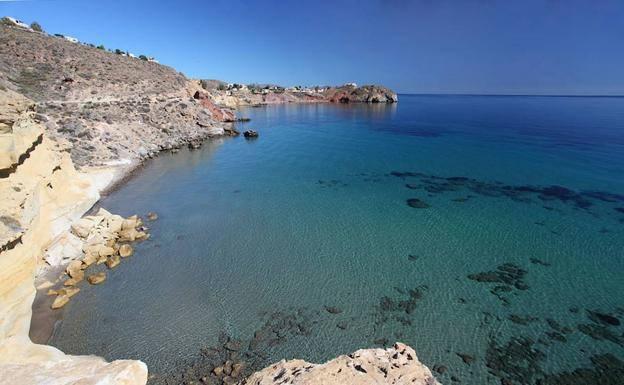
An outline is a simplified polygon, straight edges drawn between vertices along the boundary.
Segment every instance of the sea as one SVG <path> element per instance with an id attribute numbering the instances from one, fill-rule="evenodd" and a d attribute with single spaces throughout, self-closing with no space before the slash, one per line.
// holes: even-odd
<path id="1" fill-rule="evenodd" d="M 398 341 L 409 344 L 442 384 L 624 384 L 624 97 L 401 95 L 397 104 L 293 104 L 242 108 L 237 113 L 252 120 L 237 124 L 238 131 L 257 130 L 259 138 L 236 137 L 208 140 L 200 149 L 163 153 L 146 163 L 132 179 L 100 201 L 97 206 L 122 215 L 158 213 L 158 220 L 146 221 L 151 238 L 135 245 L 135 253 L 110 272 L 104 285 L 85 285 L 66 307 L 49 343 L 70 354 L 96 354 L 108 359 L 139 359 L 148 364 L 152 382 L 165 381 L 196 365 L 210 366 L 205 352 L 233 351 L 253 371 L 282 359 L 300 358 L 316 364 L 364 348 L 386 348 Z"/>

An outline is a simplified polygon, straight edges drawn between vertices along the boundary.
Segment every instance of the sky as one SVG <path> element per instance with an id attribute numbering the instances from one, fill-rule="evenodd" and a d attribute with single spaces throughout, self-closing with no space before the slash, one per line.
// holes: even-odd
<path id="1" fill-rule="evenodd" d="M 47 32 L 71 35 L 82 41 L 151 56 L 192 78 L 214 78 L 237 83 L 270 83 L 288 86 L 338 84 L 349 82 L 383 84 L 401 93 L 535 94 L 624 95 L 624 1 L 620 0 L 500 0 L 300 0 L 171 0 L 167 1 L 133 0 L 0 0 L 0 15 L 12 16 L 27 22 L 38 21 Z"/>

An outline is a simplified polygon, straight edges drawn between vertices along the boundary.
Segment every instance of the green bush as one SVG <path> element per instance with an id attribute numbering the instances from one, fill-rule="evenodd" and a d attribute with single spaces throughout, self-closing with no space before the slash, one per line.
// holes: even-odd
<path id="1" fill-rule="evenodd" d="M 98 44 L 97 49 L 104 50 L 105 50 L 105 49 L 104 45 L 99 45 Z"/>
<path id="2" fill-rule="evenodd" d="M 139 55 L 139 59 L 146 61 L 148 60 L 147 56 L 143 55 Z"/>
<path id="3" fill-rule="evenodd" d="M 123 51 L 119 49 L 115 49 L 114 53 L 120 55 L 124 54 L 124 51 Z"/>
<path id="4" fill-rule="evenodd" d="M 222 91 L 226 90 L 226 88 L 227 88 L 225 84 L 219 84 L 217 88 L 217 90 Z"/>
<path id="5" fill-rule="evenodd" d="M 38 22 L 32 22 L 30 25 L 31 29 L 38 32 L 43 32 L 43 30 L 41 26 Z"/>

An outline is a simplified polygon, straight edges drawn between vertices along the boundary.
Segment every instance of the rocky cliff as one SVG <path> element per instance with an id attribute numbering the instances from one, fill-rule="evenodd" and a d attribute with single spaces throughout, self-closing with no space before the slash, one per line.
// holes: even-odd
<path id="1" fill-rule="evenodd" d="M 15 93 L 6 90 L 0 92 L 0 120 L 3 125 L 0 141 L 5 157 L 1 165 L 3 173 L 0 177 L 0 194 L 3 198 L 0 202 L 0 383 L 5 384 L 142 384 L 147 380 L 147 367 L 139 361 L 117 361 L 109 363 L 95 356 L 83 357 L 69 356 L 50 346 L 33 344 L 28 337 L 31 317 L 31 308 L 35 293 L 34 278 L 46 249 L 64 234 L 71 223 L 76 220 L 98 200 L 101 183 L 112 180 L 112 171 L 99 170 L 97 174 L 80 173 L 75 169 L 68 153 L 59 150 L 57 144 L 45 135 L 45 127 L 36 121 L 33 102 Z"/>

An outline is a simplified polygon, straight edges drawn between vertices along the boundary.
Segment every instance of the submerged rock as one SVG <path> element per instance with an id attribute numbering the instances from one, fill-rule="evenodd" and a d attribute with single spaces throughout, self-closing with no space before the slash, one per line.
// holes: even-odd
<path id="1" fill-rule="evenodd" d="M 419 199 L 415 198 L 411 198 L 406 200 L 407 205 L 413 208 L 423 209 L 425 208 L 429 208 L 430 206 L 429 204 Z"/>
<path id="2" fill-rule="evenodd" d="M 258 136 L 258 132 L 254 130 L 245 130 L 243 134 L 245 138 L 257 138 Z"/>
<path id="3" fill-rule="evenodd" d="M 154 212 L 148 212 L 147 215 L 147 219 L 151 221 L 154 221 L 158 219 L 158 215 Z"/>
<path id="4" fill-rule="evenodd" d="M 56 309 L 60 308 L 64 306 L 68 303 L 70 298 L 68 296 L 64 295 L 60 295 L 56 297 L 51 306 L 52 309 Z"/>

